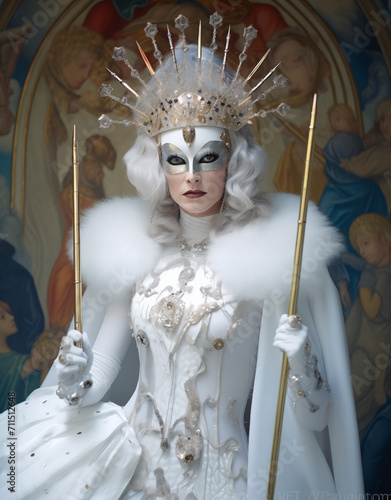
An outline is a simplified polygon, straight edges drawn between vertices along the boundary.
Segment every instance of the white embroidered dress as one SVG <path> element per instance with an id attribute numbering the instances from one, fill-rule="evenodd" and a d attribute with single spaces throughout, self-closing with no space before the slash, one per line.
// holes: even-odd
<path id="1" fill-rule="evenodd" d="M 214 217 L 194 218 L 181 213 L 182 240 L 178 246 L 167 251 L 155 267 L 136 288 L 131 307 L 131 322 L 139 353 L 140 373 L 136 398 L 132 402 L 133 407 L 130 420 L 142 448 L 140 463 L 131 482 L 132 489 L 142 491 L 142 498 L 160 498 L 197 499 L 211 498 L 231 500 L 246 489 L 247 437 L 243 423 L 243 415 L 254 377 L 261 311 L 255 302 L 236 302 L 220 282 L 208 264 L 206 254 L 209 226 Z"/>

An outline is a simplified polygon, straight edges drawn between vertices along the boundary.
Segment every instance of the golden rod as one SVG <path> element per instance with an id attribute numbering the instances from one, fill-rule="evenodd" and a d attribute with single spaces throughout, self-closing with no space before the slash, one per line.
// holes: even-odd
<path id="1" fill-rule="evenodd" d="M 72 143 L 72 157 L 73 179 L 73 244 L 74 266 L 74 327 L 77 331 L 82 332 L 82 285 L 81 276 L 80 253 L 80 224 L 79 201 L 79 166 L 78 143 L 76 137 L 76 125 L 74 125 Z M 76 343 L 77 347 L 82 347 L 82 343 Z"/>
<path id="2" fill-rule="evenodd" d="M 154 76 L 155 72 L 145 53 L 137 41 L 136 42 L 137 46 L 144 62 L 149 71 L 152 76 L 153 74 Z"/>
<path id="3" fill-rule="evenodd" d="M 270 52 L 271 49 L 269 48 L 258 63 L 257 64 L 250 73 L 245 80 L 245 82 L 248 82 L 257 71 L 263 63 Z"/>
<path id="4" fill-rule="evenodd" d="M 201 70 L 202 50 L 202 30 L 201 19 L 199 22 L 198 33 L 197 52 L 198 72 L 198 84 L 200 87 L 201 77 Z"/>
<path id="5" fill-rule="evenodd" d="M 314 147 L 314 136 L 316 112 L 317 100 L 317 94 L 314 94 L 309 129 L 302 191 L 301 195 L 294 261 L 288 316 L 296 315 L 299 289 L 301 267 L 308 202 L 308 198 L 310 174 Z M 278 397 L 274 431 L 272 449 L 269 470 L 269 476 L 267 494 L 267 500 L 273 500 L 278 469 L 278 462 L 285 402 L 287 386 L 287 380 L 289 369 L 288 359 L 284 352 L 282 362 L 279 391 Z"/>

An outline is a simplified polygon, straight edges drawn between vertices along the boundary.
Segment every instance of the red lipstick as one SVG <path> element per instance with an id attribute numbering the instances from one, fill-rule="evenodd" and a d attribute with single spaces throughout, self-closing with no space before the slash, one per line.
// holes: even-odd
<path id="1" fill-rule="evenodd" d="M 206 193 L 206 192 L 199 190 L 190 190 L 184 193 L 184 195 L 188 198 L 199 198 L 205 195 Z"/>

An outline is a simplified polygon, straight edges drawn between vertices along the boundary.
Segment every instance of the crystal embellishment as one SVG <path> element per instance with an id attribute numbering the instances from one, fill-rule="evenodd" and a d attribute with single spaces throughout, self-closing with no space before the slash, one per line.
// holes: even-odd
<path id="1" fill-rule="evenodd" d="M 213 28 L 217 28 L 221 26 L 223 20 L 222 16 L 215 12 L 214 14 L 210 16 L 209 22 L 210 24 Z"/>
<path id="2" fill-rule="evenodd" d="M 181 435 L 178 439 L 176 443 L 175 451 L 177 456 L 180 461 L 186 464 L 190 464 L 199 458 L 202 448 L 202 438 L 201 434 L 198 429 L 193 435 Z"/>
<path id="3" fill-rule="evenodd" d="M 187 18 L 183 15 L 181 13 L 175 20 L 175 27 L 181 31 L 183 32 L 184 30 L 188 28 L 189 24 L 189 22 Z"/>
<path id="4" fill-rule="evenodd" d="M 159 305 L 158 320 L 167 332 L 174 330 L 180 322 L 182 318 L 185 304 L 177 295 L 171 293 L 171 295 L 161 300 Z"/>
<path id="5" fill-rule="evenodd" d="M 127 57 L 126 51 L 124 47 L 116 47 L 114 48 L 113 59 L 116 61 L 121 61 L 126 59 Z"/>
<path id="6" fill-rule="evenodd" d="M 149 22 L 148 21 L 147 25 L 144 30 L 147 37 L 148 36 L 150 38 L 154 38 L 158 32 L 157 25 Z"/>

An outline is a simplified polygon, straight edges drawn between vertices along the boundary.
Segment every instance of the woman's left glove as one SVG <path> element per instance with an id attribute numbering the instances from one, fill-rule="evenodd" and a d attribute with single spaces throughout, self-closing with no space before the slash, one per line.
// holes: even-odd
<path id="1" fill-rule="evenodd" d="M 302 325 L 298 316 L 289 316 L 285 314 L 280 317 L 279 325 L 276 331 L 273 345 L 279 348 L 286 353 L 289 363 L 290 370 L 294 373 L 302 375 L 305 375 L 307 371 L 308 357 L 308 328 L 304 325 Z"/>
<path id="2" fill-rule="evenodd" d="M 327 420 L 330 387 L 323 379 L 317 367 L 318 360 L 316 356 L 311 354 L 311 344 L 308 338 L 308 328 L 302 324 L 298 316 L 288 316 L 285 314 L 281 316 L 278 328 L 277 328 L 273 345 L 279 348 L 285 352 L 288 359 L 290 371 L 288 381 L 289 393 L 293 406 L 296 411 L 297 417 L 303 425 L 314 430 L 320 431 L 325 427 Z"/>

